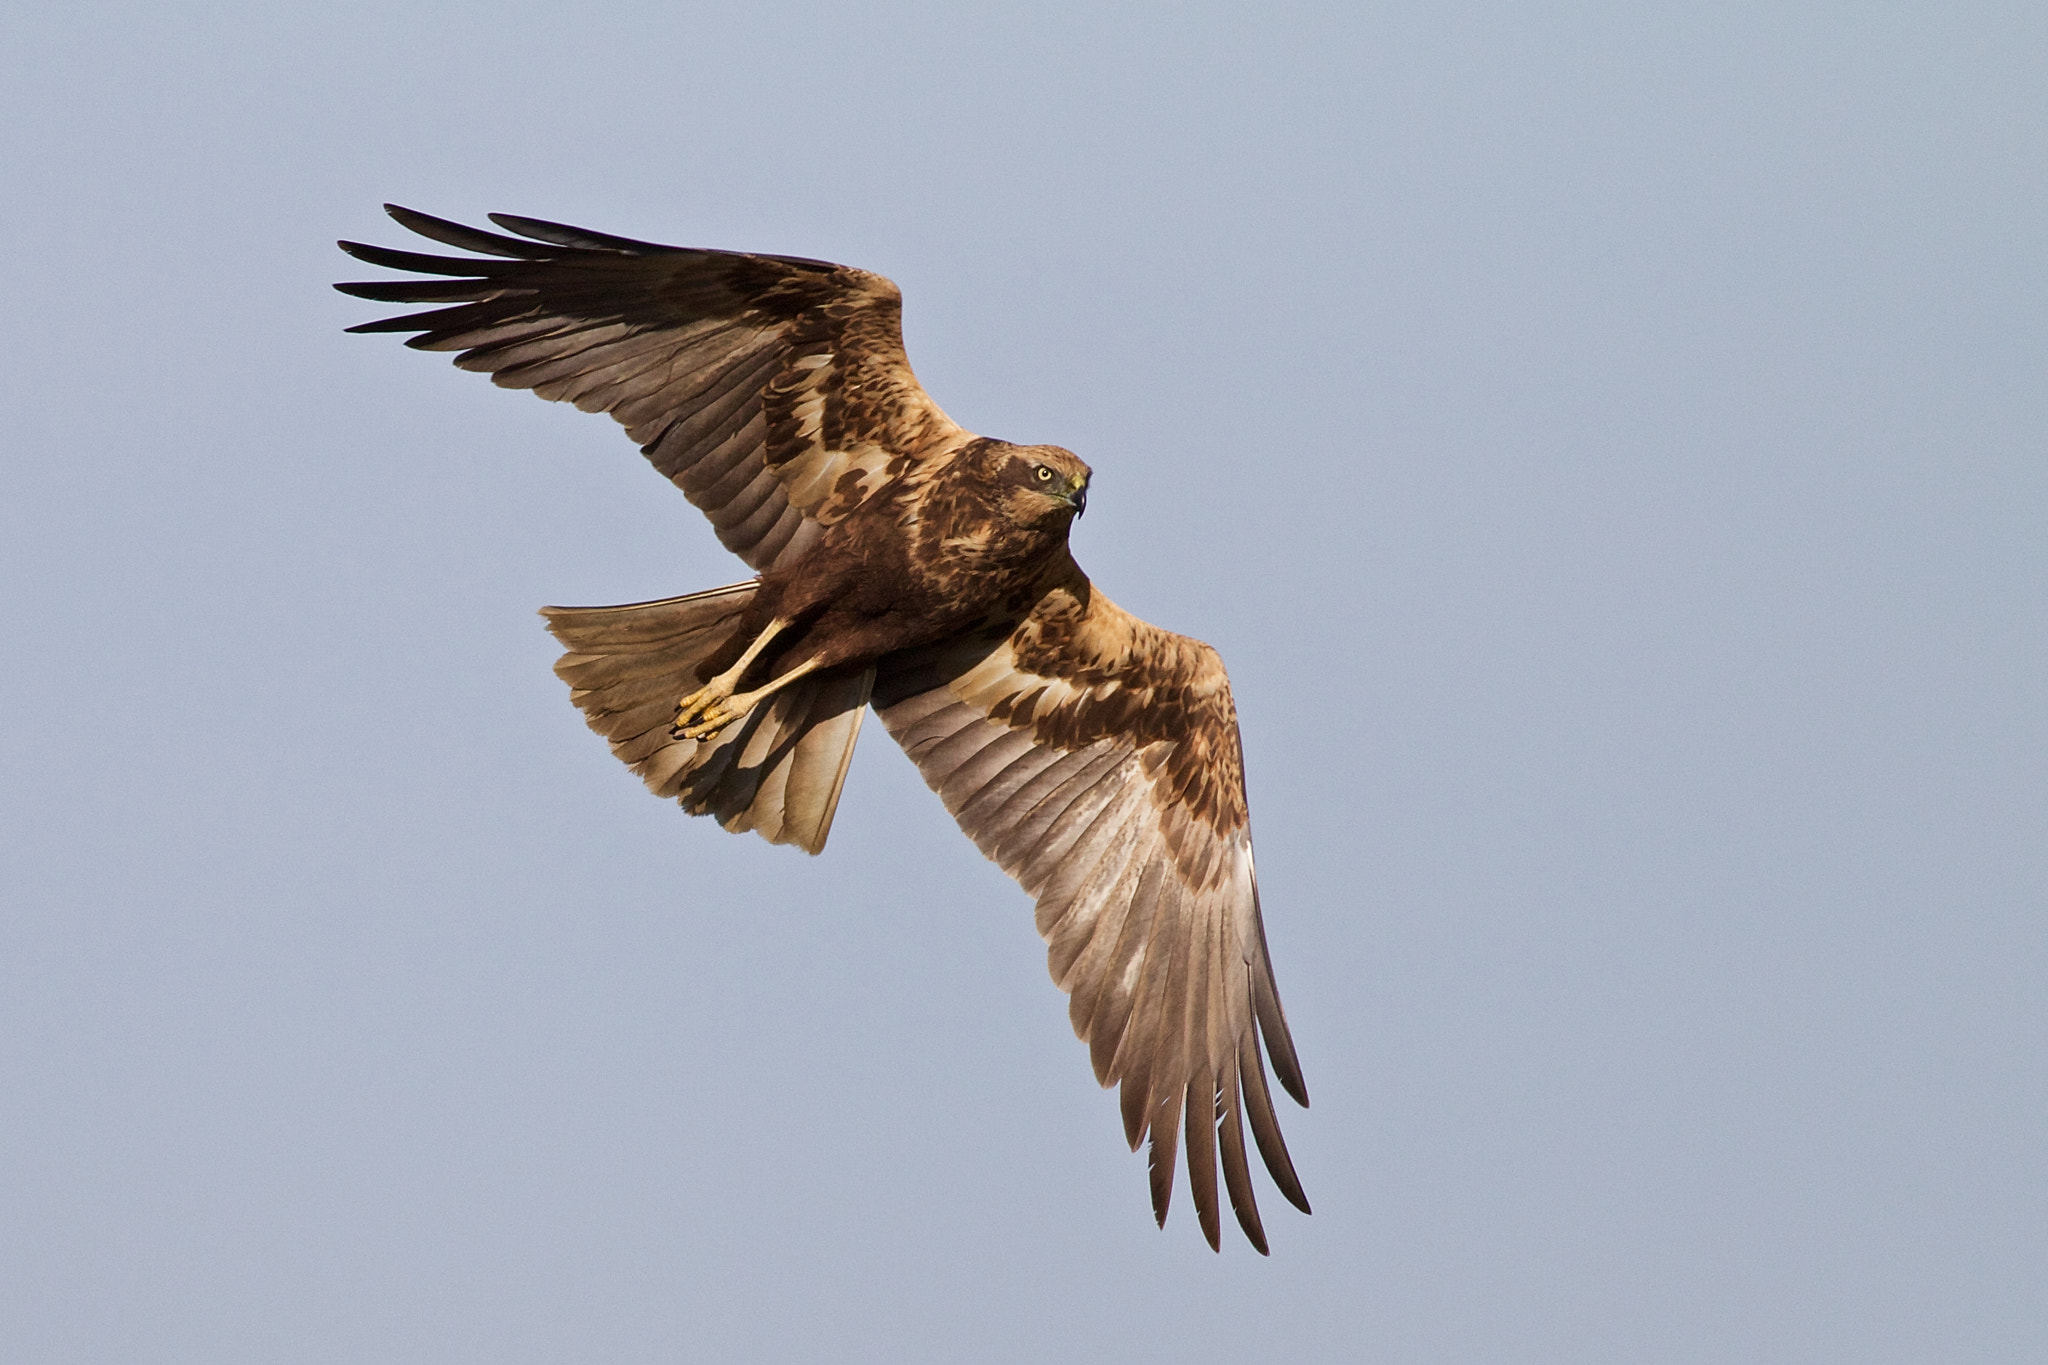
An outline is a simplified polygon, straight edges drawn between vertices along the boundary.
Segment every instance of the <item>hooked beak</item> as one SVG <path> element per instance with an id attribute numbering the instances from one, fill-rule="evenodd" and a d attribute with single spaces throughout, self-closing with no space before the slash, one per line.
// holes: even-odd
<path id="1" fill-rule="evenodd" d="M 1067 499 L 1075 509 L 1077 516 L 1085 514 L 1087 495 L 1087 484 L 1085 480 L 1074 483 L 1070 487 Z"/>

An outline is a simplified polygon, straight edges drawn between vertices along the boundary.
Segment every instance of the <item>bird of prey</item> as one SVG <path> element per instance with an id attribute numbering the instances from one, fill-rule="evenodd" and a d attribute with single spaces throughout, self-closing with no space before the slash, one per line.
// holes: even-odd
<path id="1" fill-rule="evenodd" d="M 903 350 L 899 289 L 877 274 L 811 259 L 663 246 L 521 217 L 490 214 L 500 234 L 387 205 L 411 232 L 473 255 L 449 257 L 340 242 L 357 259 L 430 278 L 337 284 L 356 298 L 432 307 L 349 329 L 397 333 L 501 384 L 611 415 L 758 577 L 701 593 L 623 606 L 542 610 L 567 652 L 555 667 L 587 721 L 655 793 L 771 841 L 822 850 L 865 710 L 870 704 L 966 833 L 1036 900 L 1036 923 L 1100 1084 L 1116 1087 L 1131 1149 L 1149 1136 L 1150 1200 L 1163 1227 L 1181 1146 L 1203 1235 L 1219 1247 L 1218 1159 L 1235 1217 L 1258 1252 L 1268 1251 L 1245 1154 L 1244 1121 L 1278 1190 L 1309 1211 L 1278 1126 L 1262 1058 L 1297 1102 L 1308 1102 L 1271 969 L 1259 907 L 1234 701 L 1215 650 L 1131 617 L 1089 581 L 1068 552 L 1069 525 L 1084 511 L 1091 470 L 1069 450 L 982 438 L 953 423 L 919 387 Z"/>

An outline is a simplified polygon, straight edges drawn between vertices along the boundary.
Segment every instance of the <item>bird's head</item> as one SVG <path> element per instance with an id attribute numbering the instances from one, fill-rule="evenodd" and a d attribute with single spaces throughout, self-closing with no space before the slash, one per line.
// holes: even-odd
<path id="1" fill-rule="evenodd" d="M 1056 446 L 1009 446 L 1002 449 L 991 473 L 1005 495 L 1003 500 L 1011 517 L 1027 525 L 1064 524 L 1085 510 L 1087 490 L 1091 474 L 1089 467 L 1070 451 Z"/>

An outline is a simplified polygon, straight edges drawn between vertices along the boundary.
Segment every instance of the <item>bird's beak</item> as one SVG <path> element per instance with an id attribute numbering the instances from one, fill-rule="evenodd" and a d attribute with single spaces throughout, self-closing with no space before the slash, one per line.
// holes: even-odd
<path id="1" fill-rule="evenodd" d="M 1087 485 L 1085 480 L 1071 484 L 1067 499 L 1075 509 L 1077 516 L 1085 514 L 1087 495 Z"/>

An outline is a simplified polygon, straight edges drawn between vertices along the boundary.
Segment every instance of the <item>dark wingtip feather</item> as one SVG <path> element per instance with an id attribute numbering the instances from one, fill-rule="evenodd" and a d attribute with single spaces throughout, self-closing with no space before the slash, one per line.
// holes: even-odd
<path id="1" fill-rule="evenodd" d="M 1264 1078 L 1264 1070 L 1257 1037 L 1248 1029 L 1240 1039 L 1239 1070 L 1245 1114 L 1251 1125 L 1256 1145 L 1275 1184 L 1287 1200 L 1305 1214 L 1312 1212 L 1286 1147 Z"/>
<path id="2" fill-rule="evenodd" d="M 485 231 L 393 204 L 385 204 L 385 211 L 398 223 L 415 233 L 446 245 L 487 255 L 519 259 L 539 259 L 553 254 L 528 242 Z"/>
<path id="3" fill-rule="evenodd" d="M 1250 965 L 1250 983 L 1255 1016 L 1264 1036 L 1265 1050 L 1284 1089 L 1303 1108 L 1309 1107 L 1308 1094 L 1277 990 L 1259 902 L 1258 888 L 1253 882 L 1253 907 L 1257 936 L 1257 953 Z"/>
<path id="4" fill-rule="evenodd" d="M 1241 1101 L 1236 1058 L 1227 1059 L 1219 1086 L 1218 1136 L 1224 1180 L 1230 1201 L 1240 1226 L 1252 1246 L 1262 1255 L 1270 1255 L 1250 1176 L 1241 1123 Z"/>
<path id="5" fill-rule="evenodd" d="M 333 284 L 334 289 L 352 296 L 379 302 L 406 303 L 437 302 L 477 302 L 511 293 L 524 292 L 489 286 L 472 281 L 447 279 L 344 282 Z"/>
<path id="6" fill-rule="evenodd" d="M 487 216 L 499 226 L 528 238 L 554 246 L 632 254 L 671 252 L 679 248 L 601 233 L 549 221 L 501 213 L 491 213 Z"/>
<path id="7" fill-rule="evenodd" d="M 403 314 L 351 326 L 345 330 L 351 333 L 424 332 L 433 326 L 429 314 Z M 413 337 L 406 340 L 407 346 L 431 338 Z"/>
<path id="8" fill-rule="evenodd" d="M 1204 1077 L 1190 1082 L 1187 1089 L 1183 1148 L 1188 1172 L 1190 1197 L 1196 1208 L 1199 1225 L 1212 1251 L 1220 1252 L 1220 1221 L 1216 1161 L 1216 1109 L 1213 1081 Z M 1205 1088 L 1209 1093 L 1208 1103 L 1200 1102 Z"/>
<path id="9" fill-rule="evenodd" d="M 464 278 L 487 278 L 513 268 L 505 261 L 489 257 L 447 257 L 381 247 L 343 240 L 336 244 L 347 254 L 374 265 L 418 273 Z"/>
<path id="10" fill-rule="evenodd" d="M 372 291 L 379 289 L 379 285 L 373 282 L 336 282 L 331 287 L 347 295 L 362 298 L 374 298 Z"/>
<path id="11" fill-rule="evenodd" d="M 1163 1228 L 1169 1211 L 1178 1155 L 1180 1122 L 1179 1103 L 1176 1095 L 1155 1109 L 1151 1116 L 1148 1167 L 1151 1201 L 1157 1224 Z"/>
<path id="12" fill-rule="evenodd" d="M 1145 1077 L 1141 1074 L 1135 1078 L 1126 1077 L 1119 1091 L 1119 1104 L 1128 1146 L 1134 1153 L 1145 1136 L 1145 1106 L 1149 1092 Z"/>
<path id="13" fill-rule="evenodd" d="M 682 247 L 623 237 L 550 221 L 509 214 L 492 213 L 487 216 L 499 226 L 528 238 L 559 247 L 637 255 L 702 251 L 707 256 L 725 256 L 771 262 L 813 273 L 834 273 L 846 268 L 836 263 L 810 258 L 761 253 L 734 253 Z"/>
<path id="14" fill-rule="evenodd" d="M 1264 1039 L 1267 1056 L 1282 1087 L 1302 1107 L 1309 1108 L 1309 1099 L 1299 1063 L 1273 981 L 1269 964 L 1263 962 L 1252 972 L 1253 1000 L 1256 1018 Z"/>

